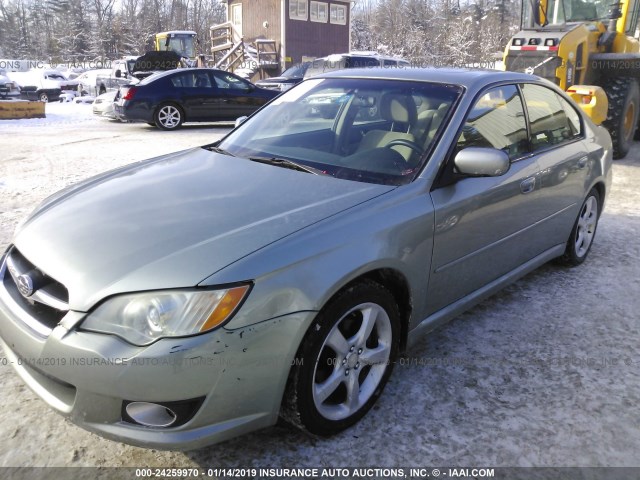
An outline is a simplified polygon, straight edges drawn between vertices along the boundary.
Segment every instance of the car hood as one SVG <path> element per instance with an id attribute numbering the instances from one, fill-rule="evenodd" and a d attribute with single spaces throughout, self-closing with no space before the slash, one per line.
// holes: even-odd
<path id="1" fill-rule="evenodd" d="M 21 253 L 40 269 L 66 286 L 69 291 L 70 309 L 85 312 L 102 299 L 118 293 L 193 286 L 232 263 L 273 242 L 335 214 L 390 191 L 395 187 L 348 181 L 266 165 L 197 148 L 132 165 L 86 181 L 45 201 L 17 231 L 14 243 Z"/>

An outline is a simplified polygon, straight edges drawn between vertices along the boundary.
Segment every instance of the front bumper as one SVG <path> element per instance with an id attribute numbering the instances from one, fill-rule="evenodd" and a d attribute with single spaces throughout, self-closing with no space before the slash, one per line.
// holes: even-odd
<path id="1" fill-rule="evenodd" d="M 234 330 L 222 328 L 206 334 L 187 338 L 164 339 L 146 347 L 133 346 L 114 336 L 75 330 L 85 315 L 71 310 L 47 337 L 33 330 L 15 311 L 16 306 L 0 300 L 0 344 L 8 360 L 27 385 L 55 410 L 83 428 L 115 440 L 149 448 L 189 450 L 225 440 L 276 423 L 288 374 L 300 341 L 315 314 L 311 312 L 295 313 Z M 148 427 L 125 420 L 123 404 L 130 401 L 161 403 L 182 401 L 201 397 L 203 402 L 186 423 L 176 427 Z"/>

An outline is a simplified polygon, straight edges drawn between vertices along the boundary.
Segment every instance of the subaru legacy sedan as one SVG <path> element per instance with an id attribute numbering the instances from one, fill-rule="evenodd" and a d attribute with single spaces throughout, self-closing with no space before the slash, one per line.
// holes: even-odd
<path id="1" fill-rule="evenodd" d="M 382 393 L 397 358 L 415 339 L 551 259 L 575 267 L 587 258 L 611 182 L 611 140 L 606 130 L 596 125 L 561 90 L 537 77 L 514 73 L 457 70 L 367 69 L 336 72 L 303 81 L 257 112 L 219 142 L 133 164 L 77 184 L 46 199 L 19 227 L 0 263 L 0 346 L 24 382 L 55 410 L 82 427 L 112 439 L 149 448 L 192 449 L 275 424 L 280 417 L 317 435 L 331 435 L 351 426 L 367 413 Z"/>
<path id="2" fill-rule="evenodd" d="M 197 69 L 176 69 L 154 74 L 136 84 L 121 87 L 114 106 L 115 115 L 120 120 L 145 122 L 164 130 L 173 130 L 181 127 L 184 122 L 234 121 L 239 117 L 250 115 L 273 98 L 277 96 L 280 92 L 259 88 L 248 81 L 228 72 L 215 69 L 199 68 Z"/>

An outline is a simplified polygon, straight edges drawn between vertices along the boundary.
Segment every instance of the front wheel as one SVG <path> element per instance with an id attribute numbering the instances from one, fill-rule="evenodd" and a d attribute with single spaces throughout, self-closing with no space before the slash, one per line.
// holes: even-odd
<path id="1" fill-rule="evenodd" d="M 582 205 L 566 246 L 565 252 L 560 259 L 561 263 L 571 266 L 576 266 L 584 262 L 591 248 L 596 232 L 600 211 L 600 195 L 596 189 L 592 189 L 587 196 Z"/>
<path id="2" fill-rule="evenodd" d="M 391 293 L 384 287 L 372 281 L 366 281 L 354 285 L 342 291 L 322 309 L 311 326 L 298 352 L 297 359 L 291 373 L 285 399 L 283 418 L 317 435 L 329 435 L 337 433 L 355 423 L 366 414 L 381 394 L 390 375 L 399 349 L 399 330 L 400 316 L 397 304 Z"/>
<path id="3" fill-rule="evenodd" d="M 154 120 L 156 126 L 164 130 L 173 130 L 180 127 L 184 120 L 182 112 L 176 105 L 170 104 L 163 104 L 156 111 Z"/>

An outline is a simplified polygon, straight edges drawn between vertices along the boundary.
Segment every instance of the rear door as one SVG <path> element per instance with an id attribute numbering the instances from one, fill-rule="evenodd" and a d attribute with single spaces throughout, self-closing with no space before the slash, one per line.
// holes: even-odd
<path id="1" fill-rule="evenodd" d="M 580 116 L 576 110 L 567 100 L 550 88 L 536 84 L 523 84 L 522 89 L 530 124 L 531 136 L 531 147 L 537 158 L 541 171 L 540 183 L 542 190 L 541 194 L 546 217 L 544 233 L 553 244 L 561 244 L 567 241 L 579 208 L 586 194 L 585 190 L 590 173 L 601 155 L 601 147 L 594 144 L 591 155 L 584 140 L 584 132 Z"/>
<path id="2" fill-rule="evenodd" d="M 171 82 L 174 88 L 180 103 L 184 109 L 187 121 L 192 121 L 217 120 L 216 115 L 223 103 L 217 92 L 215 85 L 207 71 L 201 70 L 188 70 L 171 76 Z"/>

